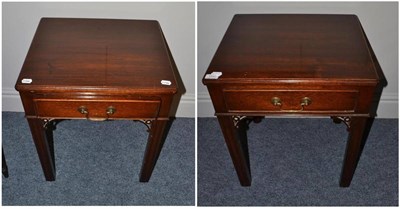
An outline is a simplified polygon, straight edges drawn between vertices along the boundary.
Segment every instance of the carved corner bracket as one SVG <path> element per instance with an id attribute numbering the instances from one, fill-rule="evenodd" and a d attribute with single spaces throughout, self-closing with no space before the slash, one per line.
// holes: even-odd
<path id="1" fill-rule="evenodd" d="M 256 123 L 260 123 L 261 121 L 264 117 L 262 116 L 242 116 L 234 115 L 233 117 L 232 115 L 232 120 L 235 127 L 235 128 L 239 128 L 240 124 L 241 121 L 245 121 L 247 126 L 246 129 L 248 129 L 248 125 L 252 122 Z"/>
<path id="2" fill-rule="evenodd" d="M 56 128 L 57 123 L 58 123 L 56 119 L 51 118 L 49 119 L 44 119 L 43 122 L 44 122 L 43 124 L 43 128 L 46 130 L 55 130 Z"/>
<path id="3" fill-rule="evenodd" d="M 232 119 L 233 123 L 236 128 L 239 128 L 239 123 L 243 120 L 247 118 L 247 116 L 238 116 L 234 115 L 233 117 L 232 115 Z"/>
<path id="4" fill-rule="evenodd" d="M 150 131 L 153 120 L 136 120 L 134 121 L 139 122 L 143 124 L 147 127 L 147 132 L 149 132 Z"/>
<path id="5" fill-rule="evenodd" d="M 350 131 L 351 123 L 351 117 L 345 116 L 346 117 L 335 116 L 330 117 L 332 118 L 333 122 L 338 124 L 342 122 L 347 126 L 347 131 Z"/>

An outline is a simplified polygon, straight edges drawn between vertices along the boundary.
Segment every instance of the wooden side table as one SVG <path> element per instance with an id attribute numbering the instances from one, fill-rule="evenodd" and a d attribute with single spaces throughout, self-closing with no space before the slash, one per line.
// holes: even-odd
<path id="1" fill-rule="evenodd" d="M 375 115 L 371 112 L 372 101 L 379 79 L 375 66 L 375 62 L 371 56 L 372 50 L 369 46 L 358 18 L 354 15 L 306 15 L 256 14 L 254 15 L 235 15 L 215 54 L 203 80 L 208 89 L 230 154 L 242 186 L 250 186 L 251 179 L 247 147 L 247 142 L 244 136 L 246 120 L 270 115 L 331 116 L 335 122 L 344 122 L 348 128 L 349 136 L 340 182 L 340 186 L 345 187 L 349 186 L 355 170 L 362 145 L 362 138 L 367 119 Z"/>
<path id="2" fill-rule="evenodd" d="M 149 136 L 141 170 L 140 181 L 147 182 L 150 178 L 163 144 L 165 128 L 170 117 L 171 102 L 178 89 L 174 71 L 173 61 L 158 21 L 93 19 L 43 18 L 40 22 L 19 76 L 15 88 L 19 91 L 41 164 L 47 181 L 55 181 L 55 167 L 53 145 L 53 130 L 56 123 L 61 119 L 84 119 L 96 121 L 113 120 L 137 120 L 147 125 Z"/>

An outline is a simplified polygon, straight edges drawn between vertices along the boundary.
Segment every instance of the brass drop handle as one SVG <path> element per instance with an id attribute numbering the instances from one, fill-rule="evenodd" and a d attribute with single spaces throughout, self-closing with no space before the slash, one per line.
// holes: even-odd
<path id="1" fill-rule="evenodd" d="M 116 111 L 116 108 L 112 106 L 110 106 L 106 109 L 106 113 L 109 117 L 109 115 L 113 115 Z"/>
<path id="2" fill-rule="evenodd" d="M 112 115 L 116 112 L 116 108 L 112 106 L 107 107 L 106 111 L 107 117 L 105 118 L 90 118 L 89 115 L 89 111 L 87 107 L 85 106 L 81 106 L 77 109 L 79 113 L 80 111 L 80 113 L 85 115 L 86 119 L 93 121 L 104 121 L 108 120 L 110 115 Z"/>
<path id="3" fill-rule="evenodd" d="M 282 105 L 281 100 L 279 97 L 272 97 L 271 99 L 271 103 L 275 106 L 281 106 Z"/>
<path id="4" fill-rule="evenodd" d="M 85 115 L 89 113 L 87 107 L 83 106 L 79 106 L 81 107 L 78 107 L 78 112 L 82 113 L 80 114 L 85 114 Z"/>
<path id="5" fill-rule="evenodd" d="M 310 105 L 312 101 L 311 98 L 307 97 L 303 97 L 305 98 L 302 98 L 301 102 L 301 106 L 306 106 Z"/>
<path id="6" fill-rule="evenodd" d="M 278 97 L 272 97 L 271 100 L 272 105 L 277 106 L 279 106 L 281 111 L 292 112 L 299 112 L 303 111 L 305 106 L 309 106 L 312 102 L 311 98 L 307 97 L 303 97 L 300 104 L 301 105 L 301 109 L 297 110 L 285 110 L 281 108 L 282 106 L 282 102 L 280 98 Z"/>

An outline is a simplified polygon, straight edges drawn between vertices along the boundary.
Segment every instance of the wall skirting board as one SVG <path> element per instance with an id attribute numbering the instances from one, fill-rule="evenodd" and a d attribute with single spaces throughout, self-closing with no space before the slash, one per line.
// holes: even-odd
<path id="1" fill-rule="evenodd" d="M 394 93 L 387 93 L 382 95 L 380 101 L 377 113 L 377 118 L 398 118 L 399 113 L 398 110 L 398 94 Z M 214 115 L 214 108 L 213 108 L 211 100 L 208 93 L 206 92 L 200 92 L 202 93 L 198 93 L 197 102 L 198 100 L 198 117 L 213 117 Z"/>
<path id="2" fill-rule="evenodd" d="M 2 91 L 2 111 L 21 112 L 23 112 L 23 107 L 18 93 L 16 90 L 9 88 L 3 88 Z M 180 103 L 177 110 L 176 117 L 195 117 L 195 94 L 187 93 L 183 95 L 182 96 L 180 102 Z"/>

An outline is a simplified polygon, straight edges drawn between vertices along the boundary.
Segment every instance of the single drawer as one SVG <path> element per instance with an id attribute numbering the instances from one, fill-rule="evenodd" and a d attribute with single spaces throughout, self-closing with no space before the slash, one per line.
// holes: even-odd
<path id="1" fill-rule="evenodd" d="M 357 103 L 358 91 L 354 90 L 334 90 L 336 91 L 328 90 L 240 90 L 234 89 L 236 90 L 224 90 L 224 98 L 226 107 L 229 112 L 281 112 L 285 113 L 302 112 L 354 112 Z"/>
<path id="2" fill-rule="evenodd" d="M 54 99 L 36 99 L 35 102 L 36 114 L 38 117 L 59 118 L 86 118 L 94 120 L 115 119 L 122 118 L 120 119 L 139 118 L 153 118 L 157 117 L 160 105 L 160 101 L 156 100 L 118 100 L 114 101 L 104 100 L 88 100 Z"/>

